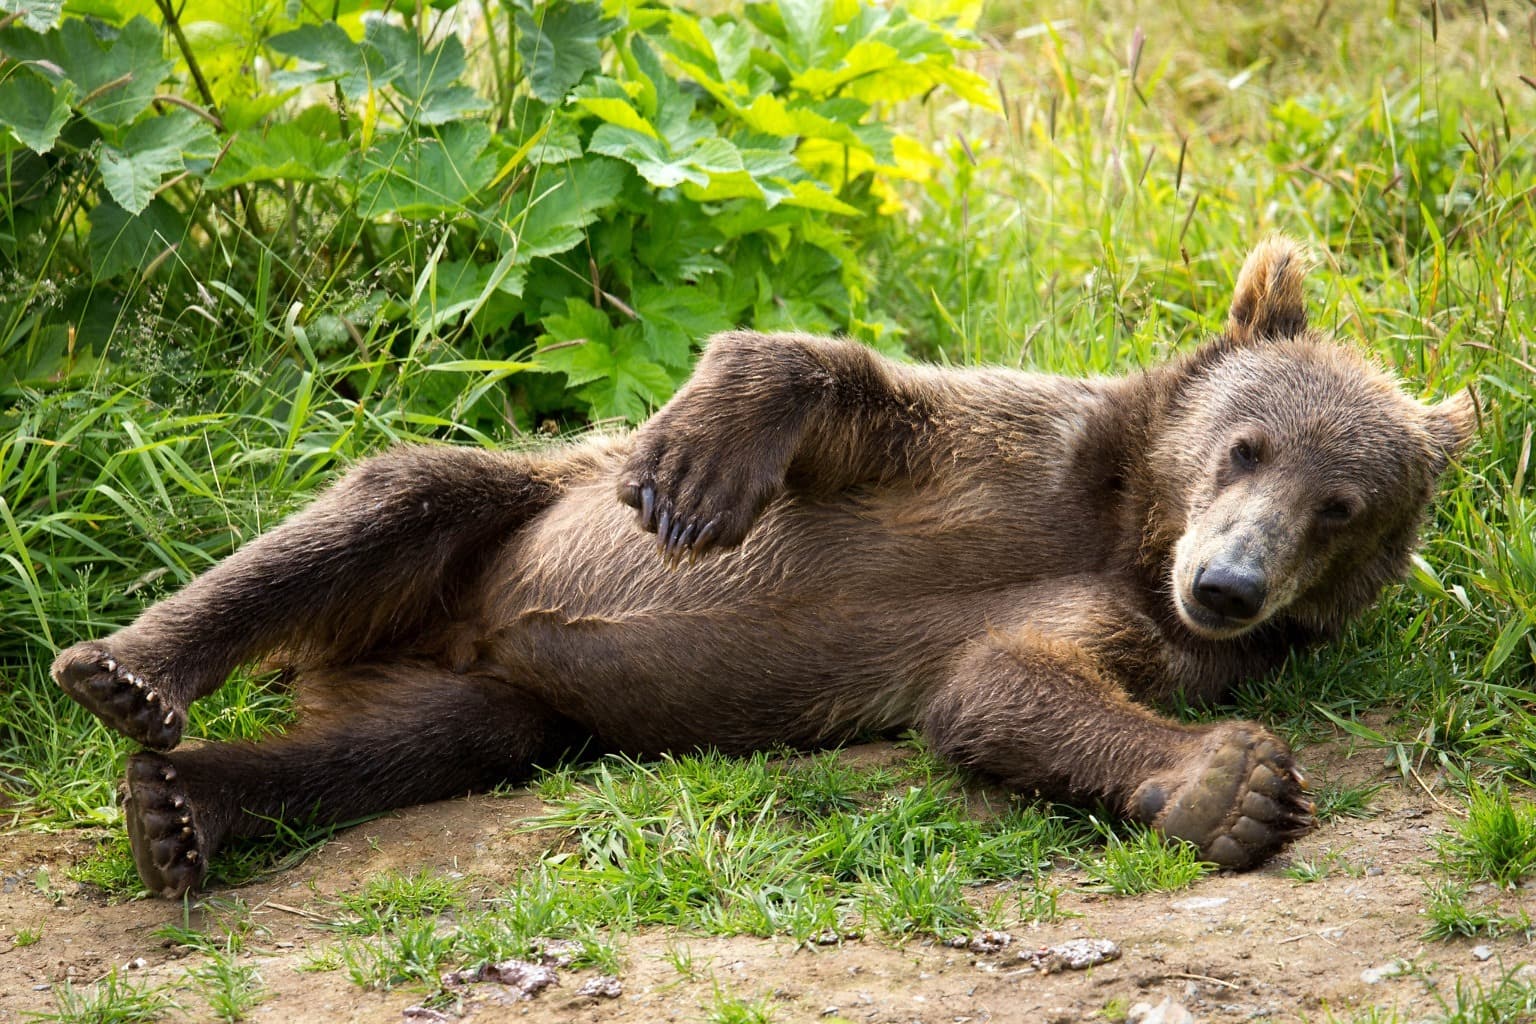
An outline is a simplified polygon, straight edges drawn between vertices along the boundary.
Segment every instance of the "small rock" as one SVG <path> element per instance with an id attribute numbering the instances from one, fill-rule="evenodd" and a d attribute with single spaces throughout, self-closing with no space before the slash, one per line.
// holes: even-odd
<path id="1" fill-rule="evenodd" d="M 556 972 L 548 966 L 513 959 L 490 964 L 484 964 L 472 970 L 453 972 L 443 976 L 442 981 L 445 987 L 491 982 L 507 987 L 509 994 L 520 1000 L 530 1000 L 546 987 L 559 984 Z"/>
<path id="2" fill-rule="evenodd" d="M 622 996 L 622 984 L 618 978 L 610 975 L 600 975 L 587 980 L 577 991 L 577 996 L 613 999 Z"/>
<path id="3" fill-rule="evenodd" d="M 839 1006 L 825 1006 L 820 1013 L 820 1016 L 825 1017 L 835 1016 L 839 1011 Z"/>
<path id="4" fill-rule="evenodd" d="M 964 948 L 973 953 L 982 954 L 996 953 L 1011 945 L 1013 940 L 1012 935 L 1006 931 L 986 930 L 968 937 L 958 936 L 945 941 L 947 945 L 957 948 Z"/>
<path id="5" fill-rule="evenodd" d="M 533 944 L 543 966 L 557 968 L 569 968 L 576 957 L 583 949 L 581 944 L 572 940 L 550 939 L 535 940 Z"/>
<path id="6" fill-rule="evenodd" d="M 1133 1005 L 1128 1012 L 1126 1018 L 1127 1024 L 1194 1024 L 1195 1019 L 1183 1005 L 1173 1001 L 1172 997 L 1166 997 L 1155 1007 L 1148 1003 L 1142 1002 Z"/>
<path id="7" fill-rule="evenodd" d="M 1384 875 L 1385 873 L 1384 869 L 1375 865 L 1370 865 L 1365 872 L 1366 876 L 1373 877 L 1379 877 Z"/>
<path id="8" fill-rule="evenodd" d="M 1346 933 L 1346 928 L 1336 926 L 1323 929 L 1317 933 L 1319 937 L 1329 941 L 1335 941 L 1343 938 Z"/>
<path id="9" fill-rule="evenodd" d="M 1474 959 L 1480 961 L 1486 961 L 1492 958 L 1493 954 L 1493 949 L 1487 945 L 1478 945 L 1471 950 L 1471 954 Z"/>
<path id="10" fill-rule="evenodd" d="M 1062 970 L 1080 970 L 1118 959 L 1121 955 L 1118 947 L 1114 942 L 1104 939 L 1074 939 L 1057 945 L 1019 953 L 1019 959 L 1045 974 L 1055 973 Z"/>
<path id="11" fill-rule="evenodd" d="M 402 1012 L 403 1018 L 408 1021 L 424 1021 L 433 1024 L 446 1024 L 454 1019 L 443 1012 L 418 1005 L 405 1008 Z"/>
<path id="12" fill-rule="evenodd" d="M 1170 905 L 1173 910 L 1185 912 L 1193 912 L 1213 909 L 1229 902 L 1229 897 L 1192 897 L 1176 901 Z"/>
<path id="13" fill-rule="evenodd" d="M 1361 980 L 1367 984 L 1377 984 L 1384 980 L 1404 975 L 1411 971 L 1411 965 L 1406 961 L 1399 958 L 1381 966 L 1368 968 L 1361 973 Z"/>

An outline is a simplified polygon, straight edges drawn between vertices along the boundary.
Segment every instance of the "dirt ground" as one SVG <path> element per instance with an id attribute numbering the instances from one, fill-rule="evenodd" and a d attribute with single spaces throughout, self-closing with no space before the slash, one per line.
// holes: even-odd
<path id="1" fill-rule="evenodd" d="M 1394 1009 L 1404 1021 L 1432 1018 L 1454 1003 L 1457 983 L 1490 986 L 1536 959 L 1525 938 L 1426 941 L 1424 880 L 1433 839 L 1448 828 L 1450 801 L 1414 782 L 1392 782 L 1374 796 L 1370 819 L 1336 821 L 1318 829 L 1259 871 L 1208 877 L 1187 890 L 1126 898 L 1068 890 L 1060 906 L 1079 915 L 1053 924 L 1010 926 L 1011 946 L 981 954 L 920 939 L 897 947 L 872 937 L 835 946 L 796 949 L 790 941 L 711 937 L 655 930 L 616 939 L 625 961 L 619 996 L 579 996 L 592 971 L 560 971 L 559 982 L 528 1001 L 513 1001 L 494 983 L 472 986 L 464 1006 L 470 1021 L 648 1022 L 705 1020 L 718 988 L 744 999 L 766 998 L 775 1021 L 925 1022 L 1070 1022 L 1120 1019 L 1137 1004 L 1173 1001 L 1198 1021 L 1323 1020 L 1329 1011 L 1345 1019 L 1374 1006 Z M 345 831 L 294 869 L 233 891 L 254 911 L 249 955 L 268 993 L 248 1019 L 283 1023 L 441 1020 L 409 1009 L 422 1000 L 421 991 L 370 992 L 350 984 L 344 971 L 301 972 L 298 967 L 336 939 L 329 900 L 382 872 L 426 867 L 463 873 L 477 889 L 502 886 L 545 851 L 549 837 L 518 830 L 542 805 L 523 795 L 456 800 L 412 809 Z M 67 881 L 67 868 L 94 848 L 89 835 L 21 832 L 0 836 L 0 1023 L 54 1010 L 51 988 L 67 979 L 90 984 L 115 967 L 156 984 L 183 984 L 185 969 L 201 958 L 152 934 L 162 925 L 183 923 L 181 904 L 148 899 L 110 906 L 93 889 Z M 1120 959 L 1083 971 L 1037 972 L 1020 954 L 1085 936 L 1113 940 Z M 1307 748 L 1303 758 L 1318 771 L 1356 783 L 1380 777 L 1380 753 L 1327 746 Z M 1306 885 L 1282 874 L 1288 863 L 1337 856 L 1329 876 Z M 189 987 L 176 996 L 187 1009 L 170 1019 L 212 1019 Z M 691 978 L 680 975 L 669 955 L 685 946 L 696 966 Z M 38 942 L 17 948 L 11 937 L 26 930 L 41 932 Z M 1056 880 L 1072 888 L 1083 879 L 1077 870 L 1063 867 Z M 1507 895 L 1506 908 L 1529 902 L 1529 889 Z M 53 893 L 38 886 L 39 869 L 46 869 Z M 1374 971 L 1401 960 L 1412 969 Z M 981 889 L 977 900 L 989 904 L 996 893 Z"/>

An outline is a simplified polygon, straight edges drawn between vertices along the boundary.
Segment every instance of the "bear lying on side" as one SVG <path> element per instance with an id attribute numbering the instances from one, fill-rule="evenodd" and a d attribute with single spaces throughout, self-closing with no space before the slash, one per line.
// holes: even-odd
<path id="1" fill-rule="evenodd" d="M 576 748 L 646 754 L 711 746 L 727 751 L 832 744 L 863 731 L 917 727 L 939 754 L 1022 792 L 1107 805 L 1198 845 L 1204 858 L 1238 869 L 1256 864 L 1312 822 L 1304 779 L 1285 743 L 1255 723 L 1178 724 L 1151 709 L 1175 697 L 1210 701 L 1235 681 L 1273 669 L 1295 648 L 1332 635 L 1403 573 L 1438 476 L 1469 438 L 1474 410 L 1466 395 L 1423 407 L 1373 364 L 1308 329 L 1301 295 L 1306 256 L 1289 240 L 1271 239 L 1242 268 L 1226 334 L 1165 366 L 1119 378 L 1073 379 L 1014 371 L 898 365 L 846 340 L 736 332 L 713 338 L 689 384 L 637 432 L 526 455 L 428 446 L 395 449 L 358 464 L 309 508 L 239 551 L 108 638 L 67 648 L 51 669 L 60 686 L 111 726 L 155 751 L 178 746 L 190 702 L 215 691 L 238 664 L 275 656 L 293 668 L 300 710 L 294 727 L 261 743 L 207 743 L 129 758 L 124 803 L 135 862 L 149 890 L 173 898 L 201 883 L 210 857 L 231 837 L 271 833 L 274 818 L 341 820 L 516 780 Z"/>

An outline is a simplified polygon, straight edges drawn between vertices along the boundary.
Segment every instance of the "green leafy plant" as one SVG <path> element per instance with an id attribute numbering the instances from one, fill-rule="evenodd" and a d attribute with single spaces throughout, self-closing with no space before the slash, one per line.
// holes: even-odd
<path id="1" fill-rule="evenodd" d="M 6 193 L 0 259 L 36 282 L 68 282 L 0 306 L 0 355 L 15 353 L 13 386 L 87 370 L 116 353 L 125 315 L 183 297 L 201 316 L 244 321 L 237 344 L 278 329 L 307 361 L 385 347 L 428 369 L 410 389 L 472 425 L 535 424 L 543 414 L 636 421 L 672 394 L 702 337 L 739 323 L 880 335 L 886 328 L 870 306 L 860 240 L 893 204 L 892 178 L 925 172 L 919 149 L 880 122 L 886 104 L 942 88 L 982 106 L 995 105 L 984 82 L 953 59 L 966 38 L 952 16 L 933 20 L 868 4 L 751 5 L 747 21 L 646 5 L 605 10 L 585 0 L 502 3 L 473 10 L 448 1 L 413 16 L 367 14 L 359 4 L 339 5 L 329 21 L 275 5 L 238 23 L 209 3 L 159 7 L 164 25 L 73 0 L 29 6 L 0 31 L 0 189 Z M 230 61 L 190 43 L 183 18 L 218 24 L 253 59 Z M 493 72 L 487 91 L 471 82 L 468 50 L 453 26 L 466 19 Z M 362 368 L 330 363 L 337 384 Z M 327 313 L 305 313 L 339 290 Z M 164 57 L 167 35 L 181 60 Z"/>
<path id="2" fill-rule="evenodd" d="M 1501 885 L 1513 885 L 1536 866 L 1536 806 L 1527 801 L 1513 799 L 1504 785 L 1489 786 L 1474 785 L 1470 790 L 1467 815 L 1440 844 L 1439 855 L 1443 866 L 1471 880 L 1489 879 Z"/>

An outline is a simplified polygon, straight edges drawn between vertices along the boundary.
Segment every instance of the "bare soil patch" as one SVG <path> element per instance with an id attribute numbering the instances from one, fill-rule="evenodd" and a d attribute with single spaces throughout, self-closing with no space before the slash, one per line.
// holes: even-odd
<path id="1" fill-rule="evenodd" d="M 469 986 L 462 1010 L 471 1021 L 703 1021 L 720 989 L 744 999 L 766 998 L 776 1021 L 843 1020 L 862 1022 L 1064 1022 L 1119 1018 L 1131 1005 L 1172 999 L 1200 1021 L 1317 1020 L 1374 1006 L 1394 1008 L 1406 1020 L 1433 1017 L 1455 1002 L 1456 985 L 1490 987 L 1536 959 L 1529 941 L 1519 936 L 1429 942 L 1422 910 L 1433 840 L 1451 825 L 1443 800 L 1416 781 L 1399 782 L 1380 773 L 1380 754 L 1333 744 L 1307 748 L 1303 759 L 1324 778 L 1387 782 L 1372 800 L 1373 818 L 1328 822 L 1257 872 L 1211 876 L 1182 891 L 1131 897 L 1101 896 L 1076 889 L 1084 874 L 1071 866 L 1058 870 L 1062 908 L 1078 915 L 1051 924 L 1006 923 L 1011 945 L 985 954 L 921 939 L 897 946 L 873 936 L 832 946 L 797 948 L 787 940 L 713 937 L 655 929 L 616 939 L 626 960 L 618 996 L 578 994 L 597 972 L 560 970 L 558 983 L 527 1001 L 501 1001 L 505 991 L 490 983 Z M 551 837 L 520 830 L 543 806 L 533 795 L 483 796 L 414 808 L 348 830 L 292 870 L 213 897 L 240 897 L 257 923 L 245 961 L 257 967 L 268 994 L 248 1019 L 281 1022 L 409 1021 L 420 991 L 369 992 L 350 983 L 344 971 L 299 970 L 336 941 L 334 899 L 384 871 L 427 869 L 462 873 L 477 892 L 503 887 L 548 849 Z M 69 867 L 94 849 L 88 833 L 0 835 L 0 1022 L 19 1021 L 54 1008 L 51 989 L 69 979 L 86 985 L 116 968 L 155 984 L 181 985 L 198 956 L 153 935 L 163 925 L 206 921 L 206 908 L 154 900 L 109 904 L 94 889 L 66 880 Z M 1039 972 L 1025 958 L 1038 948 L 1082 937 L 1113 940 L 1121 957 L 1084 971 Z M 1326 878 L 1303 884 L 1283 873 L 1288 864 L 1332 860 Z M 209 1020 L 207 1008 L 188 986 L 177 994 L 185 1009 L 169 1019 Z M 1396 960 L 1410 969 L 1375 981 L 1367 974 Z M 1506 894 L 1511 909 L 1529 902 L 1527 889 Z M 694 969 L 684 976 L 674 963 L 685 947 Z M 989 886 L 976 892 L 978 903 L 991 904 L 999 893 Z M 13 935 L 40 932 L 35 944 L 15 946 Z M 882 756 L 877 747 L 853 756 Z"/>

